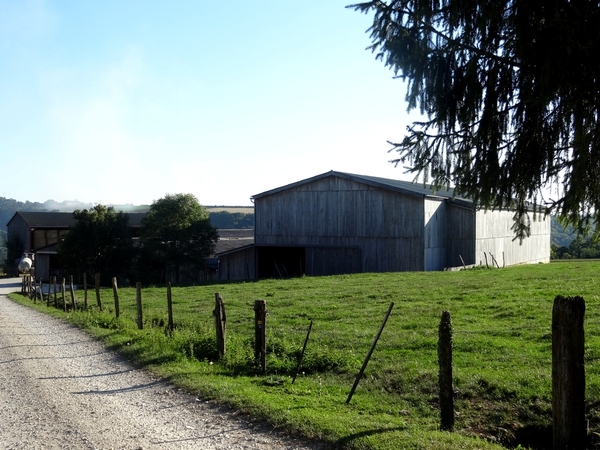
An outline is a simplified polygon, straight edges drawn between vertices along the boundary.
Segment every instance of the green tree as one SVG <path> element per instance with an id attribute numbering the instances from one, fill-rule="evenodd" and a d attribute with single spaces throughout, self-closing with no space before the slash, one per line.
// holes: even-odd
<path id="1" fill-rule="evenodd" d="M 456 194 L 474 199 L 477 206 L 496 209 L 510 207 L 516 209 L 514 231 L 521 238 L 528 236 L 530 219 L 527 206 L 531 201 L 541 204 L 545 213 L 555 212 L 565 224 L 572 224 L 581 232 L 600 217 L 600 68 L 597 58 L 600 53 L 600 3 L 591 1 L 467 0 L 374 0 L 348 6 L 364 13 L 374 13 L 373 26 L 369 29 L 372 42 L 370 48 L 398 77 L 408 81 L 406 99 L 410 110 L 418 107 L 425 119 L 409 126 L 403 140 L 392 145 L 399 155 L 395 161 L 437 187 L 456 187 Z"/>
<path id="2" fill-rule="evenodd" d="M 208 211 L 200 204 L 195 196 L 191 194 L 176 194 L 167 196 L 152 203 L 146 216 L 142 221 L 142 226 L 140 232 L 141 241 L 144 253 L 146 267 L 153 262 L 152 266 L 154 270 L 160 270 L 162 281 L 168 281 L 173 276 L 174 281 L 179 282 L 185 279 L 194 280 L 198 278 L 200 269 L 204 266 L 204 259 L 210 256 L 218 239 L 217 229 L 210 223 Z"/>
<path id="3" fill-rule="evenodd" d="M 121 211 L 117 212 L 114 208 L 101 205 L 97 205 L 90 209 L 77 210 L 72 213 L 77 222 L 65 236 L 58 248 L 58 257 L 60 262 L 72 271 L 91 274 L 100 273 L 106 281 L 112 277 L 121 277 L 128 278 L 131 272 L 134 250 L 131 230 L 128 215 Z"/>

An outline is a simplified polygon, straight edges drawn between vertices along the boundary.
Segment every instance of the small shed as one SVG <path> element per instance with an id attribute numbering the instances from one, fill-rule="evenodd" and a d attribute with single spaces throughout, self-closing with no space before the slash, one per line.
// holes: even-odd
<path id="1" fill-rule="evenodd" d="M 429 187 L 404 181 L 332 171 L 252 196 L 255 210 L 255 272 L 257 277 L 309 275 L 325 275 L 362 272 L 430 271 L 462 266 L 496 262 L 501 266 L 528 263 L 550 262 L 550 219 L 537 215 L 531 222 L 531 236 L 522 242 L 515 240 L 512 230 L 513 211 L 478 211 L 469 199 L 457 198 L 452 191 L 439 190 L 434 192 Z"/>

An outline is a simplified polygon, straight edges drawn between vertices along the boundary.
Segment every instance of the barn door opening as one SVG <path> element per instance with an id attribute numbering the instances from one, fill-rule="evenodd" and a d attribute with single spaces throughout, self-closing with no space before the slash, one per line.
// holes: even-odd
<path id="1" fill-rule="evenodd" d="M 257 269 L 257 274 L 258 278 L 277 278 L 298 277 L 305 274 L 305 247 L 256 247 Z"/>

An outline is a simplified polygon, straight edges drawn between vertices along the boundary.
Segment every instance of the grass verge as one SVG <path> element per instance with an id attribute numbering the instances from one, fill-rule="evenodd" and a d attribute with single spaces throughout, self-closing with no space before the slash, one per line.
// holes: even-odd
<path id="1" fill-rule="evenodd" d="M 598 288 L 600 261 L 580 261 L 495 269 L 476 269 L 458 272 L 365 274 L 205 285 L 172 289 L 175 330 L 172 336 L 167 332 L 166 288 L 150 287 L 142 289 L 144 329 L 136 329 L 135 288 L 119 289 L 121 318 L 115 319 L 112 289 L 102 289 L 103 312 L 96 307 L 66 313 L 38 302 L 35 307 L 78 325 L 139 364 L 196 394 L 219 401 L 292 432 L 327 441 L 343 449 L 441 449 L 548 448 L 551 440 L 551 320 L 553 299 L 557 295 L 580 295 L 586 299 L 586 408 L 592 434 L 600 432 L 600 320 Z M 442 309 L 450 311 L 454 330 L 454 374 L 456 423 L 454 433 L 439 431 L 437 344 L 438 327 Z M 266 299 L 269 312 L 267 319 L 267 374 L 262 375 L 254 363 L 254 299 Z M 216 291 L 223 295 L 227 316 L 227 354 L 221 361 L 217 359 L 213 311 Z M 351 402 L 346 404 L 347 395 L 391 301 L 396 305 Z M 295 384 L 291 382 L 310 320 L 314 324 L 305 357 Z M 33 301 L 15 293 L 11 298 L 34 307 Z M 75 291 L 78 306 L 83 303 L 83 292 Z"/>

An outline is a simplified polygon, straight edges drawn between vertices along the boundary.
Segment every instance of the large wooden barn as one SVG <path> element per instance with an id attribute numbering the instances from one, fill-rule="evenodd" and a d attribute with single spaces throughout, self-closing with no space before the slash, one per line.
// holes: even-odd
<path id="1" fill-rule="evenodd" d="M 308 275 L 324 275 L 361 272 L 432 271 L 468 265 L 485 264 L 503 266 L 527 263 L 550 262 L 550 218 L 539 217 L 531 222 L 531 236 L 520 243 L 512 231 L 513 212 L 476 210 L 471 201 L 454 197 L 450 191 L 433 191 L 423 186 L 403 181 L 331 171 L 317 176 L 258 194 L 252 197 L 255 209 L 255 273 L 257 277 Z"/>

